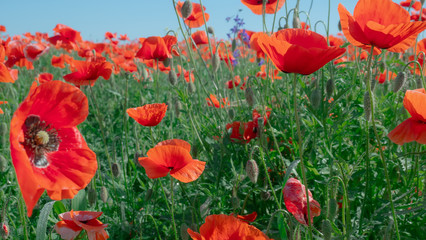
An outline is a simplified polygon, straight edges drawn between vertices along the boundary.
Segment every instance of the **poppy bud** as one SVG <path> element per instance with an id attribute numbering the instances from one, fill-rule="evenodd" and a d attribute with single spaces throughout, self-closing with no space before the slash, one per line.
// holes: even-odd
<path id="1" fill-rule="evenodd" d="M 7 161 L 1 154 L 0 157 L 0 172 L 2 173 L 6 171 L 7 165 Z"/>
<path id="2" fill-rule="evenodd" d="M 333 231 L 330 221 L 327 219 L 323 221 L 322 224 L 323 239 L 326 240 L 331 240 L 332 232 Z"/>
<path id="3" fill-rule="evenodd" d="M 177 81 L 177 75 L 174 70 L 171 70 L 169 73 L 169 81 L 173 86 L 176 85 Z"/>
<path id="4" fill-rule="evenodd" d="M 310 98 L 311 103 L 314 109 L 318 109 L 321 104 L 321 91 L 318 89 L 316 89 L 312 91 Z"/>
<path id="5" fill-rule="evenodd" d="M 163 65 L 166 67 L 169 67 L 172 62 L 172 58 L 167 58 L 163 61 Z"/>
<path id="6" fill-rule="evenodd" d="M 212 26 L 210 26 L 207 28 L 207 32 L 210 34 L 214 34 L 214 30 Z"/>
<path id="7" fill-rule="evenodd" d="M 149 188 L 146 192 L 145 196 L 145 200 L 146 202 L 150 200 L 152 196 L 153 192 L 152 188 Z"/>
<path id="8" fill-rule="evenodd" d="M 102 201 L 102 202 L 106 203 L 108 199 L 108 192 L 106 187 L 104 185 L 101 189 L 100 193 L 100 197 Z"/>
<path id="9" fill-rule="evenodd" d="M 184 223 L 183 223 L 180 228 L 180 235 L 182 240 L 187 240 L 189 239 L 189 235 L 187 231 L 188 227 L 188 225 Z"/>
<path id="10" fill-rule="evenodd" d="M 372 93 L 374 91 L 376 84 L 378 81 L 376 79 L 372 78 L 371 81 L 371 85 L 370 85 Z"/>
<path id="11" fill-rule="evenodd" d="M 233 39 L 232 42 L 232 46 L 231 44 L 232 48 L 233 53 L 234 52 L 236 48 L 236 39 Z"/>
<path id="12" fill-rule="evenodd" d="M 416 81 L 416 85 L 418 89 L 423 88 L 423 86 L 421 78 L 417 78 Z"/>
<path id="13" fill-rule="evenodd" d="M 9 235 L 9 228 L 7 224 L 5 223 L 1 223 L 0 234 L 0 235 L 3 239 L 7 239 Z"/>
<path id="14" fill-rule="evenodd" d="M 215 53 L 212 58 L 211 60 L 212 62 L 213 71 L 216 72 L 217 72 L 218 69 L 220 65 L 220 58 L 218 54 L 216 53 Z"/>
<path id="15" fill-rule="evenodd" d="M 338 30 L 341 31 L 342 31 L 340 19 L 338 22 Z"/>
<path id="16" fill-rule="evenodd" d="M 250 180 L 253 184 L 256 184 L 258 177 L 259 173 L 259 169 L 257 164 L 255 160 L 251 159 L 252 160 L 247 161 L 245 171 L 246 169 L 246 173 Z"/>
<path id="17" fill-rule="evenodd" d="M 113 163 L 111 167 L 112 168 L 112 172 L 114 177 L 118 177 L 120 175 L 120 171 L 119 167 L 117 163 Z"/>
<path id="18" fill-rule="evenodd" d="M 210 198 L 209 196 L 204 203 L 200 206 L 200 213 L 202 218 L 203 218 L 209 214 L 210 210 L 210 208 L 209 207 L 212 200 L 211 196 Z"/>
<path id="19" fill-rule="evenodd" d="M 328 207 L 328 219 L 329 219 L 333 220 L 336 216 L 338 211 L 338 205 L 336 199 L 332 198 L 330 200 L 329 198 Z"/>
<path id="20" fill-rule="evenodd" d="M 91 205 L 95 204 L 97 199 L 97 193 L 95 189 L 91 188 L 90 188 L 88 192 L 88 203 Z"/>
<path id="21" fill-rule="evenodd" d="M 328 80 L 326 84 L 326 91 L 327 97 L 329 100 L 332 95 L 335 89 L 335 84 L 333 79 L 332 78 Z"/>
<path id="22" fill-rule="evenodd" d="M 285 26 L 284 24 L 284 29 L 289 29 L 290 28 L 288 22 L 286 22 Z"/>
<path id="23" fill-rule="evenodd" d="M 261 192 L 260 195 L 262 200 L 265 201 L 269 200 L 269 199 L 271 196 L 270 192 L 266 190 L 265 190 Z"/>
<path id="24" fill-rule="evenodd" d="M 403 86 L 404 85 L 406 80 L 406 76 L 405 72 L 399 72 L 397 76 L 394 81 L 393 90 L 394 93 L 398 92 Z"/>
<path id="25" fill-rule="evenodd" d="M 228 111 L 228 115 L 231 120 L 233 120 L 235 116 L 235 113 L 233 109 L 231 107 Z"/>
<path id="26" fill-rule="evenodd" d="M 193 82 L 189 82 L 188 85 L 188 89 L 189 93 L 195 93 L 196 89 L 195 84 Z"/>
<path id="27" fill-rule="evenodd" d="M 365 117 L 366 121 L 370 121 L 371 115 L 371 101 L 370 96 L 368 90 L 364 95 L 364 109 Z"/>
<path id="28" fill-rule="evenodd" d="M 182 109 L 182 105 L 180 101 L 176 98 L 174 100 L 175 105 L 174 103 L 174 111 L 177 118 L 179 118 L 180 114 L 180 110 Z"/>
<path id="29" fill-rule="evenodd" d="M 193 10 L 193 5 L 191 1 L 190 0 L 186 0 L 183 5 L 181 10 L 182 16 L 184 19 L 188 18 L 191 14 Z"/>
<path id="30" fill-rule="evenodd" d="M 253 92 L 251 88 L 249 87 L 248 86 L 245 90 L 245 95 L 246 101 L 248 104 L 248 105 L 252 107 L 255 103 L 254 93 Z"/>

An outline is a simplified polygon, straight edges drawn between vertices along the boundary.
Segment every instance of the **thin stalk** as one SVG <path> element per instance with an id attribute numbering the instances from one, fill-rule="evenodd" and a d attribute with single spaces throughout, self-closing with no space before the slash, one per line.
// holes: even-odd
<path id="1" fill-rule="evenodd" d="M 175 239 L 178 240 L 178 238 L 177 233 L 175 220 L 174 215 L 174 194 L 173 178 L 170 174 L 170 180 L 171 202 L 171 206 L 170 208 L 171 212 L 172 222 L 174 234 Z"/>
<path id="2" fill-rule="evenodd" d="M 306 196 L 308 196 L 309 196 L 309 189 L 307 183 L 306 175 L 305 171 L 305 167 L 303 159 L 303 145 L 301 132 L 300 121 L 298 112 L 297 97 L 297 75 L 298 74 L 294 73 L 293 82 L 293 100 L 295 116 L 296 121 L 298 138 L 299 154 L 301 167 L 303 184 L 304 184 L 305 188 L 305 192 Z M 309 197 L 306 198 L 307 211 L 308 215 L 309 239 L 313 239 L 312 229 L 311 216 L 309 198 Z"/>

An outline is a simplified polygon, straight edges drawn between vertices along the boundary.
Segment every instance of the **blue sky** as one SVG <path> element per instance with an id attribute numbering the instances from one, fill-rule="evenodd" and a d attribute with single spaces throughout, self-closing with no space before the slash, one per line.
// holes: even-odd
<path id="1" fill-rule="evenodd" d="M 162 36 L 169 30 L 177 30 L 178 26 L 176 17 L 171 0 L 129 0 L 125 1 L 107 0 L 75 0 L 71 1 L 59 0 L 51 1 L 45 0 L 41 1 L 27 0 L 13 1 L 2 1 L 2 12 L 0 16 L 0 25 L 6 26 L 8 35 L 18 35 L 27 32 L 33 33 L 37 31 L 53 34 L 52 30 L 57 23 L 65 24 L 81 32 L 83 39 L 95 41 L 102 41 L 106 31 L 121 34 L 128 34 L 130 39 L 152 36 Z M 261 31 L 262 17 L 254 14 L 238 0 L 204 0 L 203 3 L 206 8 L 206 12 L 210 14 L 208 25 L 214 27 L 216 34 L 219 38 L 226 38 L 226 34 L 232 26 L 232 22 L 226 22 L 226 17 L 231 17 L 237 14 L 244 19 L 246 30 Z M 337 7 L 340 2 L 352 13 L 357 0 L 331 0 L 330 32 L 335 35 L 338 31 L 336 26 L 339 19 Z M 310 16 L 312 24 L 320 20 L 327 22 L 328 6 L 328 0 L 313 0 Z M 311 0 L 300 0 L 300 11 L 308 11 Z M 286 0 L 288 9 L 294 8 L 297 0 Z M 284 6 L 278 13 L 277 18 L 286 15 Z M 266 19 L 268 28 L 272 27 L 272 15 Z M 325 34 L 323 27 L 319 27 L 318 32 Z M 302 12 L 301 20 L 306 22 L 306 17 Z M 200 1 L 192 0 L 198 3 Z"/>

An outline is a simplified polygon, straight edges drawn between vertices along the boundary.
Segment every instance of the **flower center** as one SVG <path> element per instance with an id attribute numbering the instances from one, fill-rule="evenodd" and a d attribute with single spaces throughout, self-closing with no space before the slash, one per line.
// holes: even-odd
<path id="1" fill-rule="evenodd" d="M 48 167 L 49 163 L 45 155 L 50 152 L 57 151 L 59 147 L 61 141 L 58 135 L 57 130 L 53 128 L 48 124 L 45 123 L 45 121 L 41 121 L 39 116 L 33 115 L 29 115 L 25 121 L 25 135 L 23 144 L 25 147 L 30 158 L 31 163 L 36 167 L 41 168 Z"/>

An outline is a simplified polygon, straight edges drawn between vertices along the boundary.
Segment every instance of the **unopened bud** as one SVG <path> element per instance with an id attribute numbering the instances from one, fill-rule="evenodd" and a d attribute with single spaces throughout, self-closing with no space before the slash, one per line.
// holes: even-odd
<path id="1" fill-rule="evenodd" d="M 163 65 L 166 67 L 169 67 L 172 61 L 172 58 L 167 58 L 163 61 Z"/>
<path id="2" fill-rule="evenodd" d="M 399 72 L 396 78 L 395 78 L 392 91 L 395 93 L 399 91 L 403 86 L 404 85 L 406 80 L 406 76 L 405 72 Z"/>
<path id="3" fill-rule="evenodd" d="M 189 93 L 195 93 L 196 92 L 196 88 L 194 83 L 193 82 L 189 82 L 188 85 L 188 89 Z"/>
<path id="4" fill-rule="evenodd" d="M 371 115 L 371 105 L 372 107 L 370 96 L 368 90 L 364 95 L 364 110 L 365 116 L 364 114 L 366 121 L 370 121 Z"/>
<path id="5" fill-rule="evenodd" d="M 6 171 L 7 165 L 7 161 L 4 156 L 0 155 L 0 172 L 3 173 Z"/>
<path id="6" fill-rule="evenodd" d="M 335 89 L 335 84 L 333 78 L 332 78 L 328 80 L 326 84 L 326 90 L 327 98 L 330 99 L 330 98 L 333 94 Z"/>
<path id="7" fill-rule="evenodd" d="M 247 161 L 245 171 L 246 169 L 246 173 L 250 180 L 253 184 L 257 184 L 256 183 L 258 179 L 259 173 L 259 169 L 257 164 L 255 160 L 251 159 L 252 160 Z"/>
<path id="8" fill-rule="evenodd" d="M 214 34 L 214 28 L 211 26 L 210 25 L 207 29 L 207 32 L 210 34 Z"/>
<path id="9" fill-rule="evenodd" d="M 234 52 L 236 48 L 236 39 L 233 39 L 232 42 L 232 46 L 231 44 L 232 48 L 233 53 Z"/>
<path id="10" fill-rule="evenodd" d="M 177 118 L 179 118 L 181 112 L 180 111 L 182 108 L 182 103 L 177 99 L 175 99 L 174 102 L 174 111 Z"/>
<path id="11" fill-rule="evenodd" d="M 337 214 L 338 210 L 338 205 L 336 199 L 332 198 L 329 199 L 328 208 L 328 219 L 329 219 L 333 220 Z"/>
<path id="12" fill-rule="evenodd" d="M 210 210 L 210 206 L 212 199 L 211 197 L 208 197 L 204 203 L 200 206 L 200 213 L 202 218 L 203 218 L 209 214 Z"/>
<path id="13" fill-rule="evenodd" d="M 145 196 L 145 200 L 146 202 L 150 200 L 152 196 L 153 192 L 152 188 L 150 188 L 146 191 Z"/>
<path id="14" fill-rule="evenodd" d="M 97 193 L 95 189 L 91 188 L 90 188 L 88 192 L 88 203 L 91 205 L 95 204 L 97 199 Z"/>
<path id="15" fill-rule="evenodd" d="M 252 107 L 255 104 L 255 100 L 253 90 L 249 87 L 248 86 L 245 90 L 245 95 L 246 101 L 248 104 L 248 105 Z"/>
<path id="16" fill-rule="evenodd" d="M 220 58 L 218 54 L 219 53 L 215 53 L 212 57 L 211 62 L 212 60 L 212 67 L 214 72 L 217 72 L 218 68 L 219 70 L 220 62 Z"/>
<path id="17" fill-rule="evenodd" d="M 338 22 L 338 30 L 341 31 L 342 31 L 340 19 Z"/>
<path id="18" fill-rule="evenodd" d="M 233 120 L 235 116 L 235 114 L 234 109 L 230 108 L 228 111 L 228 115 L 231 120 Z"/>
<path id="19" fill-rule="evenodd" d="M 378 81 L 376 79 L 372 78 L 371 80 L 371 84 L 370 87 L 372 92 L 373 92 Z"/>
<path id="20" fill-rule="evenodd" d="M 119 167 L 117 163 L 113 163 L 111 167 L 112 167 L 112 173 L 114 177 L 118 177 L 120 175 L 120 171 Z"/>
<path id="21" fill-rule="evenodd" d="M 106 187 L 104 185 L 101 189 L 100 193 L 100 197 L 102 201 L 102 202 L 106 203 L 108 199 L 108 192 Z"/>
<path id="22" fill-rule="evenodd" d="M 187 240 L 189 239 L 189 235 L 187 231 L 188 227 L 188 225 L 184 223 L 183 223 L 180 228 L 180 235 L 182 240 Z"/>
<path id="23" fill-rule="evenodd" d="M 270 192 L 266 190 L 265 190 L 261 192 L 260 195 L 262 200 L 265 201 L 269 200 L 269 199 L 271 196 Z"/>
<path id="24" fill-rule="evenodd" d="M 0 235 L 2 238 L 3 239 L 7 239 L 9 235 L 9 228 L 7 224 L 5 223 L 0 223 L 1 226 L 0 231 Z"/>
<path id="25" fill-rule="evenodd" d="M 189 17 L 192 13 L 193 9 L 193 5 L 191 1 L 190 0 L 186 0 L 183 5 L 181 10 L 182 16 L 185 19 Z"/>
<path id="26" fill-rule="evenodd" d="M 323 239 L 326 240 L 331 240 L 332 232 L 333 231 L 330 221 L 327 219 L 325 219 L 322 224 Z"/>
<path id="27" fill-rule="evenodd" d="M 320 90 L 318 89 L 316 89 L 311 92 L 310 100 L 312 105 L 314 109 L 318 109 L 321 104 L 322 99 L 321 101 L 322 96 L 320 95 L 322 95 Z"/>
<path id="28" fill-rule="evenodd" d="M 416 81 L 416 85 L 417 89 L 423 88 L 423 84 L 421 78 L 417 78 Z"/>
<path id="29" fill-rule="evenodd" d="M 143 70 L 142 68 L 142 73 L 141 74 L 143 78 L 143 80 L 146 80 L 144 81 L 148 80 L 149 75 L 148 74 L 147 70 L 144 68 Z"/>
<path id="30" fill-rule="evenodd" d="M 173 86 L 176 85 L 177 81 L 177 75 L 176 73 L 173 69 L 169 71 L 169 81 Z"/>

